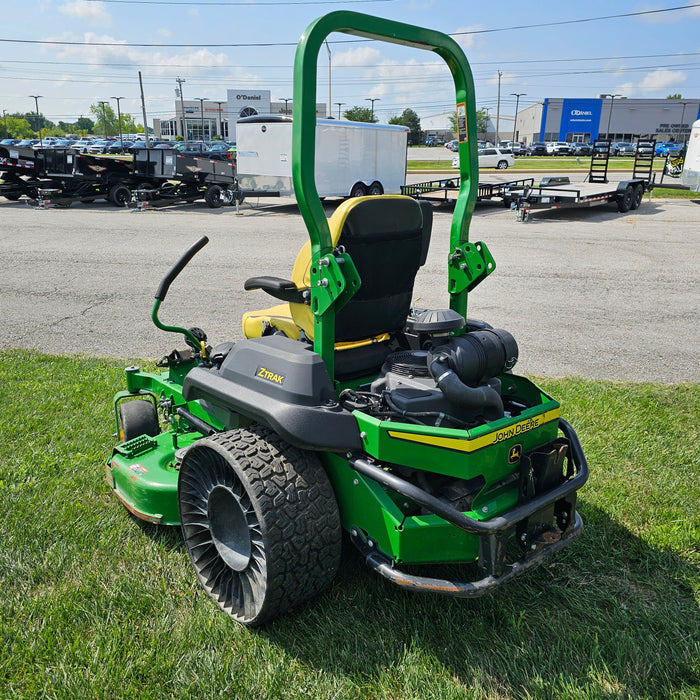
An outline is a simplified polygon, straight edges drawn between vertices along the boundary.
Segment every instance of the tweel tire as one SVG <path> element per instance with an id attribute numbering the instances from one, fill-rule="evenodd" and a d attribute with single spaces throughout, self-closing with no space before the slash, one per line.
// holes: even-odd
<path id="1" fill-rule="evenodd" d="M 184 541 L 199 580 L 210 597 L 234 620 L 247 626 L 257 626 L 276 617 L 303 601 L 315 596 L 330 584 L 339 566 L 341 551 L 341 530 L 337 503 L 328 478 L 316 454 L 300 450 L 286 443 L 269 428 L 254 425 L 249 428 L 230 431 L 199 440 L 187 452 L 181 464 L 178 486 L 178 501 Z"/>

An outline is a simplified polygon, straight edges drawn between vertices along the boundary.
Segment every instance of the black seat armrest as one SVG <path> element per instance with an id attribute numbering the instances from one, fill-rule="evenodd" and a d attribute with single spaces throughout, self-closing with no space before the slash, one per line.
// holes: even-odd
<path id="1" fill-rule="evenodd" d="M 268 276 L 257 277 L 249 278 L 244 284 L 244 289 L 248 291 L 257 289 L 261 289 L 272 296 L 282 301 L 294 303 L 305 303 L 304 290 L 299 290 L 291 280 Z"/>

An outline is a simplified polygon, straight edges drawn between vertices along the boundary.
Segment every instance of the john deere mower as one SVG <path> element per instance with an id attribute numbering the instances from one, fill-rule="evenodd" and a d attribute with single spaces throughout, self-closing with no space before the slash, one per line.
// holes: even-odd
<path id="1" fill-rule="evenodd" d="M 560 404 L 526 378 L 513 373 L 519 350 L 511 333 L 467 317 L 467 294 L 496 268 L 486 244 L 469 242 L 468 231 L 478 187 L 474 85 L 469 66 L 459 45 L 442 33 L 342 10 L 315 20 L 302 36 L 296 53 L 293 110 L 293 180 L 299 208 L 309 234 L 288 279 L 264 276 L 246 280 L 245 289 L 267 291 L 276 305 L 243 315 L 244 340 L 210 345 L 202 329 L 165 325 L 158 316 L 171 284 L 207 239 L 198 240 L 165 276 L 156 293 L 151 317 L 158 328 L 184 337 L 184 346 L 161 359 L 157 373 L 126 368 L 126 388 L 113 399 L 120 442 L 106 464 L 107 481 L 119 500 L 136 516 L 150 522 L 181 527 L 191 562 L 204 589 L 232 619 L 249 626 L 262 624 L 327 588 L 337 572 L 344 536 L 358 549 L 366 564 L 398 587 L 473 598 L 493 590 L 554 554 L 583 531 L 575 498 L 589 472 L 577 435 L 560 414 Z M 368 196 L 346 200 L 327 219 L 314 183 L 317 55 L 327 35 L 335 31 L 433 51 L 447 62 L 455 83 L 461 182 L 451 227 L 447 274 L 448 308 L 435 310 L 412 307 L 414 279 L 427 256 L 433 220 L 430 206 L 403 196 Z M 435 576 L 435 564 L 466 563 L 464 581 Z"/>

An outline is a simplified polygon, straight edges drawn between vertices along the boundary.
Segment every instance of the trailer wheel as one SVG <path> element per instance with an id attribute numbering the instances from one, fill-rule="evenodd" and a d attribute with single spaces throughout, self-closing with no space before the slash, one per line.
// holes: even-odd
<path id="1" fill-rule="evenodd" d="M 633 188 L 631 185 L 628 185 L 624 191 L 624 192 L 617 202 L 618 212 L 623 213 L 628 212 L 631 208 L 634 197 Z"/>
<path id="2" fill-rule="evenodd" d="M 137 437 L 144 435 L 154 437 L 161 433 L 160 428 L 157 411 L 154 405 L 151 401 L 142 399 L 135 399 L 130 401 L 122 402 L 119 406 L 119 421 L 120 439 L 125 442 Z"/>
<path id="3" fill-rule="evenodd" d="M 361 197 L 367 195 L 367 189 L 363 182 L 357 182 L 352 186 L 350 193 L 350 197 Z"/>
<path id="4" fill-rule="evenodd" d="M 503 170 L 508 168 L 508 162 L 505 160 L 500 160 L 502 161 L 498 161 L 496 168 L 496 169 Z"/>
<path id="5" fill-rule="evenodd" d="M 643 185 L 639 184 L 634 187 L 633 197 L 632 202 L 630 208 L 634 210 L 638 209 L 641 204 L 643 199 L 644 189 Z"/>
<path id="6" fill-rule="evenodd" d="M 369 188 L 368 194 L 371 196 L 378 196 L 384 194 L 384 190 L 382 184 L 378 181 L 374 181 Z"/>
<path id="7" fill-rule="evenodd" d="M 109 191 L 108 199 L 114 206 L 121 207 L 126 207 L 128 202 L 131 200 L 131 190 L 125 185 L 120 183 L 112 186 Z"/>
<path id="8" fill-rule="evenodd" d="M 341 529 L 337 503 L 326 473 L 315 453 L 305 452 L 286 443 L 269 428 L 253 424 L 250 428 L 230 431 L 199 440 L 186 453 L 181 464 L 178 486 L 178 501 L 184 541 L 199 580 L 210 597 L 234 620 L 248 626 L 256 626 L 277 616 L 303 601 L 318 594 L 330 584 L 338 568 L 341 554 Z"/>
<path id="9" fill-rule="evenodd" d="M 219 185 L 215 184 L 210 186 L 206 189 L 204 197 L 207 204 L 210 208 L 220 208 L 223 204 L 223 190 Z"/>

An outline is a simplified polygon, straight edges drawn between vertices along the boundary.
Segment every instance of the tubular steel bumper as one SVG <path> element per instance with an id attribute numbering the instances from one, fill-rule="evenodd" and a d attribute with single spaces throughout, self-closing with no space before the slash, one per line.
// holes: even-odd
<path id="1" fill-rule="evenodd" d="M 563 532 L 542 539 L 537 546 L 512 563 L 505 562 L 505 545 L 517 527 L 539 513 L 566 499 L 575 504 L 576 491 L 585 484 L 589 473 L 588 465 L 576 433 L 567 421 L 560 419 L 559 426 L 569 442 L 573 462 L 577 473 L 570 479 L 553 489 L 499 516 L 486 521 L 475 520 L 416 486 L 359 457 L 350 457 L 349 462 L 351 467 L 360 473 L 413 500 L 431 512 L 464 531 L 479 537 L 479 566 L 487 576 L 474 582 L 457 582 L 408 574 L 394 568 L 392 559 L 379 551 L 371 540 L 366 539 L 354 528 L 351 533 L 351 539 L 365 557 L 366 564 L 393 583 L 407 588 L 462 597 L 477 597 L 489 592 L 509 581 L 525 571 L 534 567 L 579 536 L 583 530 L 583 521 L 574 509 L 572 521 Z"/>

